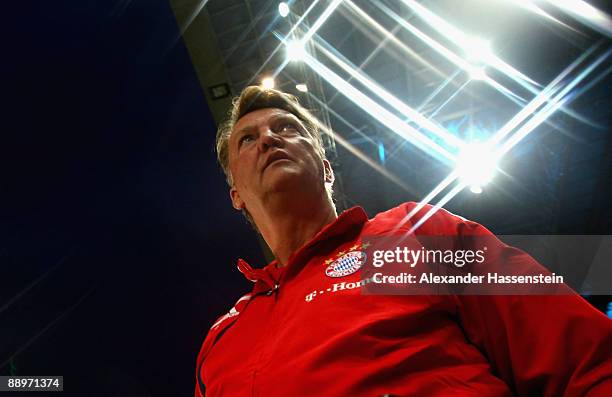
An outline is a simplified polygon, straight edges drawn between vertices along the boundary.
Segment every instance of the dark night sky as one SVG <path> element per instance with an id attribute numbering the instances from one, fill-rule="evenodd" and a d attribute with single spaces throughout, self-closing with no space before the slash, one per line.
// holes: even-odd
<path id="1" fill-rule="evenodd" d="M 2 13 L 4 34 L 2 70 L 3 113 L 2 142 L 0 148 L 0 267 L 0 375 L 64 375 L 67 395 L 190 395 L 194 388 L 195 356 L 211 321 L 228 309 L 249 286 L 233 265 L 238 253 L 259 265 L 262 258 L 255 236 L 230 206 L 224 181 L 213 152 L 215 126 L 167 0 L 47 2 L 39 1 L 14 3 Z"/>

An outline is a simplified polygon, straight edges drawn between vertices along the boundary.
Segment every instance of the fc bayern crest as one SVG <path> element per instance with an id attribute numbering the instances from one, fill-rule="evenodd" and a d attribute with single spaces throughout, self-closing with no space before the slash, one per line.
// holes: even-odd
<path id="1" fill-rule="evenodd" d="M 325 272 L 327 276 L 336 278 L 339 277 L 343 277 L 354 273 L 361 268 L 361 266 L 365 263 L 366 257 L 365 252 L 359 251 L 352 251 L 345 254 L 333 262 L 326 268 Z"/>

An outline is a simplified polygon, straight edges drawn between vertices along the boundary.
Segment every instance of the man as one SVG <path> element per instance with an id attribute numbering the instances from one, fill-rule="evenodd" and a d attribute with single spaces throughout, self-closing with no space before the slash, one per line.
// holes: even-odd
<path id="1" fill-rule="evenodd" d="M 196 396 L 446 396 L 450 395 L 507 396 L 612 396 L 612 323 L 577 295 L 551 296 L 389 295 L 362 295 L 361 253 L 367 246 L 363 238 L 407 231 L 427 212 L 427 207 L 408 218 L 417 205 L 409 202 L 369 220 L 359 206 L 337 215 L 331 196 L 334 173 L 325 156 L 316 120 L 291 95 L 258 87 L 247 87 L 235 101 L 229 120 L 217 132 L 218 159 L 227 176 L 233 207 L 243 212 L 268 244 L 277 259 L 260 270 L 239 259 L 237 268 L 254 283 L 253 291 L 239 299 L 235 306 L 213 324 L 198 356 Z M 416 236 L 448 235 L 455 239 L 471 235 L 491 235 L 484 227 L 441 210 L 417 229 Z M 530 264 L 534 261 L 522 252 L 500 244 L 495 249 L 515 264 Z"/>

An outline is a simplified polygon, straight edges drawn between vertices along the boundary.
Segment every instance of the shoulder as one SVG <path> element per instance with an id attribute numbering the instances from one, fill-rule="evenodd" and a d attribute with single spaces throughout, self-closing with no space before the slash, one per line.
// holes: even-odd
<path id="1" fill-rule="evenodd" d="M 221 327 L 224 323 L 233 318 L 239 315 L 242 310 L 243 310 L 247 303 L 252 297 L 252 293 L 247 293 L 238 299 L 232 308 L 225 314 L 219 317 L 213 324 L 210 329 L 210 331 L 214 331 Z"/>
<path id="2" fill-rule="evenodd" d="M 217 340 L 224 332 L 229 327 L 235 322 L 240 314 L 244 309 L 252 296 L 252 293 L 247 293 L 238 299 L 232 308 L 225 314 L 217 318 L 209 330 L 207 335 L 204 340 L 197 359 L 198 363 L 201 363 Z"/>
<path id="3" fill-rule="evenodd" d="M 382 232 L 393 229 L 405 231 L 410 230 L 413 226 L 418 225 L 416 232 L 419 235 L 434 235 L 455 234 L 465 232 L 476 227 L 482 227 L 478 223 L 470 221 L 458 215 L 452 213 L 443 208 L 437 207 L 430 204 L 420 204 L 416 202 L 405 202 L 393 208 L 378 214 L 368 222 L 368 226 L 373 233 Z"/>

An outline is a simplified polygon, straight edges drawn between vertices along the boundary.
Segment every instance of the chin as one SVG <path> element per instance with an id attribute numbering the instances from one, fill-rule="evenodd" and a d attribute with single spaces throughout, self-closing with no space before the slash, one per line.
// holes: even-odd
<path id="1" fill-rule="evenodd" d="M 312 175 L 294 167 L 289 167 L 282 169 L 274 170 L 274 175 L 268 175 L 267 184 L 267 190 L 271 192 L 289 192 L 294 191 L 297 193 L 302 193 L 309 190 L 307 186 L 312 186 L 313 188 L 317 181 L 313 181 Z"/>

